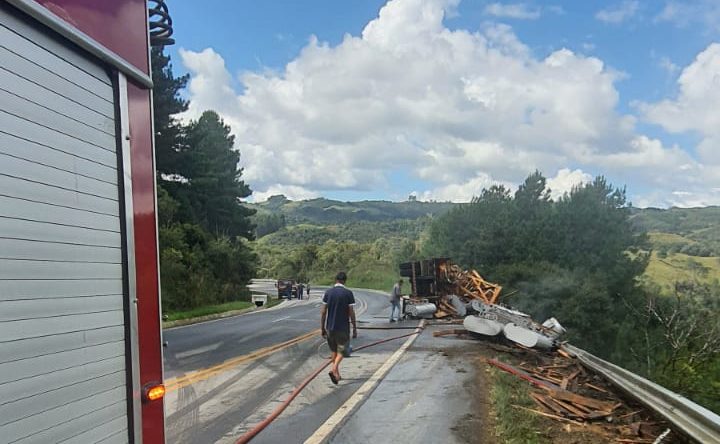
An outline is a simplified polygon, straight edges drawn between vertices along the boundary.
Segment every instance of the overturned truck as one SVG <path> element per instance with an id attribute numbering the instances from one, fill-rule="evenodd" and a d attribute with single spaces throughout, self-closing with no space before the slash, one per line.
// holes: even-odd
<path id="1" fill-rule="evenodd" d="M 499 302 L 502 290 L 500 285 L 486 281 L 476 270 L 464 270 L 448 258 L 433 258 L 425 260 L 404 263 L 400 265 L 400 275 L 407 278 L 411 285 L 411 293 L 404 301 L 403 315 L 418 318 L 429 318 L 462 317 L 464 326 L 470 332 L 488 336 L 504 335 L 508 339 L 523 346 L 549 349 L 559 346 L 559 339 L 565 330 L 555 318 L 550 318 L 541 324 L 535 321 L 528 315 L 505 306 Z"/>

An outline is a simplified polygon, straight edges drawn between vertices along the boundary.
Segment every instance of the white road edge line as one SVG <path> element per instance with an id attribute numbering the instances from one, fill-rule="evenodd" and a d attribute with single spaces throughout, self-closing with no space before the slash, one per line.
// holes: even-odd
<path id="1" fill-rule="evenodd" d="M 274 323 L 282 321 L 290 318 L 290 316 L 286 316 L 284 317 L 278 318 L 270 322 L 273 323 Z"/>
<path id="2" fill-rule="evenodd" d="M 363 385 L 323 424 L 303 443 L 306 444 L 318 444 L 325 443 L 345 421 L 347 417 L 357 409 L 361 404 L 374 390 L 391 369 L 400 359 L 404 353 L 421 333 L 421 332 L 409 337 L 405 342 Z M 419 329 L 424 326 L 424 321 L 423 319 L 418 326 Z"/>

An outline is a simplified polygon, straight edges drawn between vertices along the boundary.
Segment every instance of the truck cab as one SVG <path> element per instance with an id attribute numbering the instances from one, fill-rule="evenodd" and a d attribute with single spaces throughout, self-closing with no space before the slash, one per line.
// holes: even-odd
<path id="1" fill-rule="evenodd" d="M 296 294 L 297 290 L 297 284 L 295 280 L 287 279 L 279 279 L 277 283 L 278 294 L 278 298 L 283 298 L 290 299 Z"/>

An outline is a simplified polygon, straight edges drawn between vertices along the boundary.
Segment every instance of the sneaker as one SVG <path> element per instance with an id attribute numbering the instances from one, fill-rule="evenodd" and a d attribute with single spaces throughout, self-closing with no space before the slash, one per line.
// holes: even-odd
<path id="1" fill-rule="evenodd" d="M 390 319 L 389 323 L 390 322 L 397 322 L 393 319 Z"/>

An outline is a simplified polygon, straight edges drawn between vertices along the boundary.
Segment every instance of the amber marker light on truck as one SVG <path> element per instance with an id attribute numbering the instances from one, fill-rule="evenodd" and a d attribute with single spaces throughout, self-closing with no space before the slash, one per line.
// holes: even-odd
<path id="1" fill-rule="evenodd" d="M 164 385 L 159 383 L 150 383 L 144 386 L 143 393 L 143 401 L 149 402 L 162 399 L 164 397 L 166 390 Z"/>

